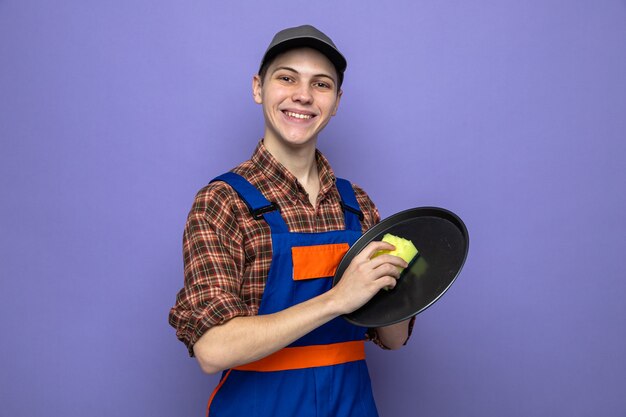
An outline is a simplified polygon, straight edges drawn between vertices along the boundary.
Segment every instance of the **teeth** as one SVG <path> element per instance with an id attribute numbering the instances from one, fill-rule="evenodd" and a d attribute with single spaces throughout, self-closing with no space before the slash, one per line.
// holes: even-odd
<path id="1" fill-rule="evenodd" d="M 312 118 L 312 115 L 307 115 L 286 111 L 288 112 L 285 112 L 288 116 L 300 119 L 308 119 Z"/>

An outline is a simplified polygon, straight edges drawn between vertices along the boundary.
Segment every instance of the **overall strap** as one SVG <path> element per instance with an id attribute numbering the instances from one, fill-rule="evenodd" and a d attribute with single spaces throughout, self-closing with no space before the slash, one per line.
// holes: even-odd
<path id="1" fill-rule="evenodd" d="M 344 212 L 346 228 L 348 230 L 353 230 L 360 233 L 362 230 L 360 221 L 364 220 L 364 216 L 357 201 L 352 185 L 349 181 L 341 178 L 336 178 L 336 183 L 341 199 L 341 205 Z"/>
<path id="2" fill-rule="evenodd" d="M 233 172 L 228 172 L 213 179 L 211 182 L 222 181 L 230 185 L 238 194 L 245 203 L 254 219 L 259 220 L 263 219 L 267 222 L 271 229 L 272 233 L 288 232 L 288 227 L 280 214 L 278 205 L 274 202 L 270 202 L 259 190 L 248 181 L 240 175 Z"/>

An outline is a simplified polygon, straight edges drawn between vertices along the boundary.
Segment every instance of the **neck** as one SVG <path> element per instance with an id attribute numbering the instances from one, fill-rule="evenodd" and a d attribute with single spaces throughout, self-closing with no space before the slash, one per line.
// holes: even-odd
<path id="1" fill-rule="evenodd" d="M 286 146 L 271 139 L 272 138 L 267 136 L 264 140 L 264 145 L 269 152 L 290 172 L 299 180 L 306 179 L 313 174 L 317 174 L 316 147 L 316 142 L 311 142 L 301 146 Z"/>
<path id="2" fill-rule="evenodd" d="M 274 157 L 279 162 L 292 174 L 293 174 L 308 194 L 311 204 L 315 206 L 320 187 L 320 183 L 316 157 L 316 151 L 315 142 L 310 143 L 306 146 L 298 147 L 289 147 L 281 146 L 273 141 L 265 139 L 264 144 L 266 148 Z"/>

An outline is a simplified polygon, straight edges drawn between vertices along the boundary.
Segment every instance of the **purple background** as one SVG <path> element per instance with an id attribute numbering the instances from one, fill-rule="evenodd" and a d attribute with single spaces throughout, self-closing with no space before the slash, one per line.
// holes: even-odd
<path id="1" fill-rule="evenodd" d="M 322 135 L 319 145 L 339 174 L 365 187 L 385 217 L 412 206 L 444 206 L 464 218 L 471 235 L 470 253 L 461 276 L 440 301 L 418 317 L 410 345 L 397 353 L 367 347 L 381 416 L 626 416 L 626 191 L 626 1 L 561 0 L 535 1 L 464 1 L 174 2 L 141 0 L 117 2 L 0 0 L 0 414 L 4 416 L 201 416 L 217 377 L 203 375 L 167 323 L 167 313 L 182 282 L 181 235 L 194 193 L 210 179 L 249 157 L 262 132 L 262 114 L 251 95 L 251 77 L 272 34 L 285 26 L 312 23 L 331 34 L 349 60 L 340 112 Z"/>

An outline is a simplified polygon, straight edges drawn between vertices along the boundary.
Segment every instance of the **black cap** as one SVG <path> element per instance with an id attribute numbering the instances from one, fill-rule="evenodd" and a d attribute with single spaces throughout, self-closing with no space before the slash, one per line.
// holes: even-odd
<path id="1" fill-rule="evenodd" d="M 302 47 L 309 47 L 317 50 L 326 56 L 334 66 L 338 74 L 340 86 L 343 80 L 343 74 L 347 66 L 347 62 L 345 58 L 339 51 L 336 46 L 330 38 L 318 29 L 310 25 L 304 25 L 296 27 L 284 29 L 277 33 L 272 40 L 262 59 L 259 72 L 267 62 L 271 61 L 275 56 L 287 50 Z"/>

